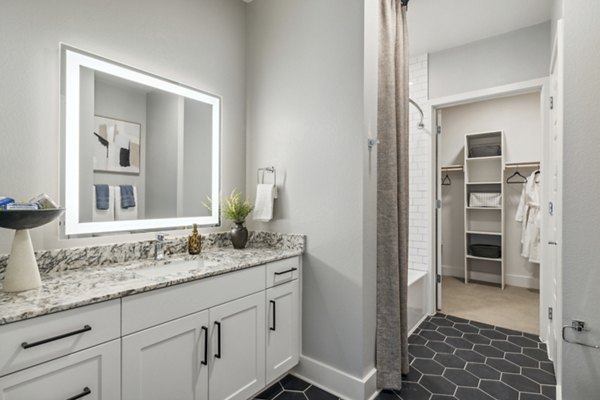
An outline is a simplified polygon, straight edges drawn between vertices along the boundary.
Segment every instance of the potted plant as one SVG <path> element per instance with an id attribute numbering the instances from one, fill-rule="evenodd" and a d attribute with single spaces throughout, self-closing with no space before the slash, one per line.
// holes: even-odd
<path id="1" fill-rule="evenodd" d="M 244 249 L 248 240 L 248 231 L 244 224 L 247 217 L 253 210 L 249 197 L 247 197 L 242 201 L 242 194 L 234 188 L 230 195 L 225 200 L 225 205 L 223 208 L 223 215 L 235 224 L 231 231 L 231 239 L 234 249 Z"/>

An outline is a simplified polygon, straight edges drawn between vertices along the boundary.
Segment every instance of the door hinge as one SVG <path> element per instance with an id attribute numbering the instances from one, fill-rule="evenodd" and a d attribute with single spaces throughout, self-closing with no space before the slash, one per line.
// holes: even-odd
<path id="1" fill-rule="evenodd" d="M 442 201 L 440 200 L 436 200 L 436 209 L 441 209 L 442 207 Z"/>
<path id="2" fill-rule="evenodd" d="M 548 307 L 548 318 L 549 320 L 553 320 L 553 309 L 552 307 Z"/>
<path id="3" fill-rule="evenodd" d="M 554 100 L 553 96 L 550 96 L 550 110 L 553 110 L 554 108 Z"/>
<path id="4" fill-rule="evenodd" d="M 436 279 L 438 284 L 441 283 L 441 275 L 439 274 L 438 273 Z"/>
<path id="5" fill-rule="evenodd" d="M 441 126 L 437 126 L 436 132 L 438 133 L 436 134 L 441 134 L 442 130 Z"/>

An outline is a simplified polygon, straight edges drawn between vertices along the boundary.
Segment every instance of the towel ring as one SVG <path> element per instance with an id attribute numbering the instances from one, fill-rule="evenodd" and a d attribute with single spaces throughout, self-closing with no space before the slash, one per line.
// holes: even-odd
<path id="1" fill-rule="evenodd" d="M 276 172 L 275 167 L 267 167 L 263 168 L 258 168 L 257 173 L 257 184 L 261 184 L 264 183 L 264 178 L 265 172 L 268 172 L 273 174 L 273 185 L 275 186 L 277 185 L 276 176 Z"/>

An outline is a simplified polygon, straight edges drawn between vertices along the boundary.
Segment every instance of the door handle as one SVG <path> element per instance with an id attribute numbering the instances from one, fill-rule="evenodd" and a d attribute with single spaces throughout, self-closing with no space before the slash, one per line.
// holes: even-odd
<path id="1" fill-rule="evenodd" d="M 216 322 L 214 323 L 217 328 L 217 351 L 215 354 L 215 358 L 221 359 L 221 324 L 220 322 Z"/>
<path id="2" fill-rule="evenodd" d="M 204 326 L 203 325 L 201 329 L 204 334 L 204 358 L 201 362 L 202 365 L 207 365 L 208 363 L 208 328 Z"/>
<path id="3" fill-rule="evenodd" d="M 294 267 L 293 267 L 289 269 L 284 271 L 278 272 L 274 272 L 274 275 L 277 276 L 289 273 L 298 270 L 298 268 Z"/>
<path id="4" fill-rule="evenodd" d="M 555 245 L 555 246 L 559 244 L 555 241 L 550 241 L 549 240 L 548 245 Z"/>
<path id="5" fill-rule="evenodd" d="M 269 329 L 272 331 L 276 331 L 276 301 L 272 300 L 270 300 L 270 304 L 272 304 L 273 308 L 273 312 L 272 325 Z"/>

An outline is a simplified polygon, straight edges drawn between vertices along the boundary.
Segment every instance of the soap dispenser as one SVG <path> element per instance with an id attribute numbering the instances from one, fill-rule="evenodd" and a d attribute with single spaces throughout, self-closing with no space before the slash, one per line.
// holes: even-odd
<path id="1" fill-rule="evenodd" d="M 197 229 L 197 225 L 193 223 L 193 229 L 192 233 L 188 238 L 188 251 L 190 255 L 196 255 L 200 253 L 201 251 L 201 237 L 198 232 Z"/>

